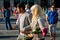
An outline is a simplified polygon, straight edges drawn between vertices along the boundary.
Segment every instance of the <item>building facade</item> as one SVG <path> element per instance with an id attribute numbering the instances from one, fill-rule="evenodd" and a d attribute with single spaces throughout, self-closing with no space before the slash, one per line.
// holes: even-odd
<path id="1" fill-rule="evenodd" d="M 10 6 L 16 6 L 18 3 L 23 2 L 31 4 L 29 5 L 34 4 L 38 4 L 42 6 L 46 6 L 44 5 L 48 6 L 46 5 L 52 5 L 50 4 L 57 2 L 54 0 L 0 0 L 0 7 L 7 6 L 6 4 L 8 4 Z"/>
<path id="2" fill-rule="evenodd" d="M 36 0 L 0 0 L 0 7 L 7 6 L 8 3 L 10 6 L 15 6 L 19 3 L 23 1 L 23 2 L 28 3 L 32 4 L 31 3 L 33 4 L 36 3 L 37 4 L 38 3 L 39 5 L 40 1 Z"/>

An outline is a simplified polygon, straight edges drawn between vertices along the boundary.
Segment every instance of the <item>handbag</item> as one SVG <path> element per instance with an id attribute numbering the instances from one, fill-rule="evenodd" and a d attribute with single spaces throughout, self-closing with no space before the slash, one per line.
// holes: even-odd
<path id="1" fill-rule="evenodd" d="M 38 20 L 38 24 L 41 25 L 40 29 L 41 28 L 41 31 L 42 31 L 42 36 L 44 36 L 45 37 L 48 31 L 48 28 L 43 26 L 42 24 L 44 23 L 44 20 L 42 18 L 40 20 Z M 40 23 L 39 22 L 40 21 Z M 41 24 L 40 24 L 41 23 Z"/>
<path id="2" fill-rule="evenodd" d="M 45 37 L 47 35 L 48 29 L 47 27 L 43 27 L 42 30 L 42 35 Z"/>

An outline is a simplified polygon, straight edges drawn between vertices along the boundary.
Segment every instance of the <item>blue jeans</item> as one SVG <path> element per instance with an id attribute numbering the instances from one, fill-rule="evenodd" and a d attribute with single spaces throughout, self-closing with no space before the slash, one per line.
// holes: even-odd
<path id="1" fill-rule="evenodd" d="M 12 27 L 10 21 L 10 17 L 5 17 L 5 24 L 7 31 L 10 27 L 10 30 L 12 30 Z"/>

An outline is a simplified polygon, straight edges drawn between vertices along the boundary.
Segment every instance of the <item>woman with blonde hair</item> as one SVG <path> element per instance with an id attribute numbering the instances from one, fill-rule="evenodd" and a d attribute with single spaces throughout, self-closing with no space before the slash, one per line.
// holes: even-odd
<path id="1" fill-rule="evenodd" d="M 31 13 L 32 13 L 31 28 L 32 28 L 32 31 L 35 31 L 36 28 L 39 27 L 42 30 L 42 29 L 44 25 L 42 25 L 43 24 L 43 21 L 41 17 L 42 9 L 39 5 L 36 4 L 31 7 Z M 36 40 L 40 40 L 40 39 L 36 39 Z M 34 40 L 35 40 L 35 39 Z"/>
<path id="2" fill-rule="evenodd" d="M 42 10 L 40 6 L 36 4 L 31 7 L 32 18 L 31 22 L 32 20 L 31 25 L 32 29 L 34 30 L 37 23 L 35 23 L 39 21 L 40 26 L 38 27 L 42 28 L 43 26 L 41 20 L 40 21 L 41 17 L 40 15 L 42 12 Z"/>

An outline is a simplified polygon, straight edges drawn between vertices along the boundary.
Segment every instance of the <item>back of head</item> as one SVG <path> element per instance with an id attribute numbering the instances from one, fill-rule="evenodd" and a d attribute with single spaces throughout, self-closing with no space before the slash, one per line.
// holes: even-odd
<path id="1" fill-rule="evenodd" d="M 25 7 L 29 8 L 29 4 L 26 4 Z"/>
<path id="2" fill-rule="evenodd" d="M 35 15 L 40 15 L 38 14 L 42 13 L 42 8 L 38 5 L 36 4 L 32 6 L 31 9 L 32 10 L 34 11 Z"/>
<path id="3" fill-rule="evenodd" d="M 22 1 L 19 5 L 18 3 L 18 7 L 23 9 L 24 11 L 25 9 L 25 5 Z"/>

